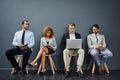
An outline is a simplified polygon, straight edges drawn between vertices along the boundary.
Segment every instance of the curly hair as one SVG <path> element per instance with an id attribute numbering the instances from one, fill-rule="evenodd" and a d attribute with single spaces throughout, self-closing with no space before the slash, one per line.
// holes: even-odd
<path id="1" fill-rule="evenodd" d="M 47 37 L 46 36 L 47 31 L 50 31 L 51 33 L 50 38 L 53 37 L 54 33 L 53 29 L 49 26 L 46 26 L 43 30 L 43 36 Z"/>

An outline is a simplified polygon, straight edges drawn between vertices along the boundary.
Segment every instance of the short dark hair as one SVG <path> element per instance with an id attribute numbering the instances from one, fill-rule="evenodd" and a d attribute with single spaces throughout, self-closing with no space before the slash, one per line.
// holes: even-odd
<path id="1" fill-rule="evenodd" d="M 98 29 L 100 28 L 98 24 L 94 24 L 93 26 L 92 24 L 92 29 L 94 27 Z"/>
<path id="2" fill-rule="evenodd" d="M 75 26 L 77 25 L 73 22 L 70 22 L 69 25 L 71 26 Z"/>
<path id="3" fill-rule="evenodd" d="M 23 20 L 21 24 L 23 25 L 25 22 L 30 22 L 27 20 Z"/>

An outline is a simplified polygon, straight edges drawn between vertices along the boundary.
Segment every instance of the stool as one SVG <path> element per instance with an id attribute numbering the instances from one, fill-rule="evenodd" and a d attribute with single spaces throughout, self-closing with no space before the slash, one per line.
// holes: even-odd
<path id="1" fill-rule="evenodd" d="M 54 54 L 46 55 L 46 58 L 47 56 L 50 62 L 51 67 L 53 75 L 54 75 L 56 70 L 57 70 L 53 60 L 52 57 L 52 56 L 56 54 L 55 52 Z M 37 73 L 39 75 L 41 68 L 41 62 Z"/>
<path id="2" fill-rule="evenodd" d="M 18 55 L 16 59 L 16 60 L 18 63 L 21 68 L 22 66 L 23 55 Z M 12 74 L 13 73 L 15 69 L 13 67 L 11 73 Z M 26 71 L 28 75 L 28 68 L 26 66 Z"/>
<path id="3" fill-rule="evenodd" d="M 92 65 L 92 74 L 94 74 L 94 71 L 95 71 L 95 64 L 96 64 L 95 61 L 92 59 L 90 61 L 89 65 L 88 65 L 88 68 L 87 68 L 89 70 L 91 66 Z M 106 62 L 101 65 L 102 69 L 105 69 L 108 74 L 110 73 L 108 68 Z M 98 55 L 99 57 L 101 57 L 101 55 Z M 93 64 L 93 65 L 92 64 Z"/>

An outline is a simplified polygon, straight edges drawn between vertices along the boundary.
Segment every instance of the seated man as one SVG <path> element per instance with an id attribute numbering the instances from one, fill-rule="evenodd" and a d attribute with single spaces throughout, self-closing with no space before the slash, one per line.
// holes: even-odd
<path id="1" fill-rule="evenodd" d="M 69 32 L 63 35 L 62 42 L 61 40 L 61 45 L 64 50 L 63 51 L 63 55 L 65 67 L 66 71 L 65 78 L 68 78 L 70 75 L 70 64 L 71 56 L 76 54 L 77 56 L 78 54 L 77 67 L 77 75 L 78 77 L 82 77 L 83 78 L 84 77 L 83 73 L 80 73 L 80 71 L 82 67 L 84 59 L 84 50 L 80 48 L 81 49 L 67 49 L 66 46 L 66 40 L 69 39 L 80 39 L 81 38 L 80 34 L 75 32 L 75 24 L 74 23 L 70 23 L 68 27 Z"/>
<path id="2" fill-rule="evenodd" d="M 88 35 L 87 38 L 88 45 L 89 49 L 91 55 L 95 61 L 97 65 L 97 72 L 100 72 L 101 70 L 101 65 L 105 62 L 106 62 L 109 57 L 112 57 L 112 52 L 106 48 L 106 44 L 104 35 L 99 33 L 99 25 L 98 24 L 94 24 L 92 27 L 92 34 Z M 100 59 L 98 55 L 101 54 L 102 57 Z"/>
<path id="3" fill-rule="evenodd" d="M 14 75 L 18 73 L 19 70 L 20 72 L 20 68 L 17 62 L 16 61 L 14 56 L 17 55 L 23 55 L 23 59 L 22 70 L 22 74 L 26 74 L 26 66 L 28 62 L 30 55 L 31 51 L 32 53 L 31 49 L 34 45 L 35 43 L 34 36 L 33 31 L 32 33 L 29 29 L 28 31 L 29 27 L 29 22 L 26 20 L 25 19 L 22 23 L 22 30 L 16 32 L 14 37 L 13 42 L 12 44 L 14 44 L 12 45 L 16 47 L 8 50 L 7 50 L 5 54 L 6 54 L 6 56 L 12 65 L 13 68 L 15 68 L 14 72 L 12 74 Z"/>

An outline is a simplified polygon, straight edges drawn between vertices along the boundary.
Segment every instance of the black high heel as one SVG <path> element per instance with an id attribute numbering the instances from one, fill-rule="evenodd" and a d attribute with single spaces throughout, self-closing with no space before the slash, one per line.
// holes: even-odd
<path id="1" fill-rule="evenodd" d="M 35 67 L 29 63 L 27 64 L 31 67 Z"/>
<path id="2" fill-rule="evenodd" d="M 34 66 L 29 63 L 28 64 L 32 69 L 33 70 L 34 70 Z"/>

